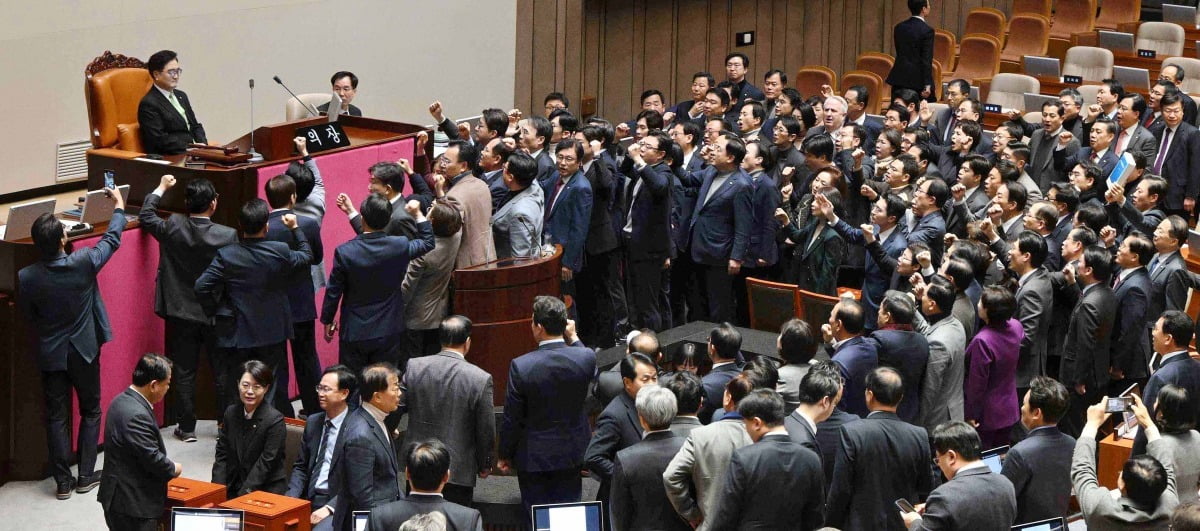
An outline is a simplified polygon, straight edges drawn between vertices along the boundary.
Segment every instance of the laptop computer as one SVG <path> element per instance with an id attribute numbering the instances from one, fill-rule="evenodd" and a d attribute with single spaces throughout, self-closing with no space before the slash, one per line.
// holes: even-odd
<path id="1" fill-rule="evenodd" d="M 1149 90 L 1150 86 L 1149 70 L 1142 68 L 1128 67 L 1113 65 L 1113 77 L 1123 85 L 1127 89 L 1144 89 Z"/>
<path id="2" fill-rule="evenodd" d="M 171 511 L 171 529 L 191 531 L 242 531 L 244 523 L 244 512 L 240 510 L 219 508 L 197 508 L 175 507 Z"/>
<path id="3" fill-rule="evenodd" d="M 1197 8 L 1192 6 L 1187 6 L 1172 4 L 1162 4 L 1162 20 L 1165 22 L 1170 22 L 1178 24 L 1186 28 L 1192 27 L 1193 28 L 1197 27 L 1196 22 Z"/>
<path id="4" fill-rule="evenodd" d="M 981 459 L 994 473 L 1000 473 L 1002 466 L 1002 461 L 1003 457 L 1008 451 L 1010 447 L 1006 445 L 1004 446 L 998 447 L 982 452 Z"/>
<path id="5" fill-rule="evenodd" d="M 13 241 L 30 238 L 32 225 L 41 215 L 48 213 L 52 214 L 56 207 L 56 199 L 51 198 L 13 206 L 9 209 L 7 223 L 1 228 L 3 241 Z"/>
<path id="6" fill-rule="evenodd" d="M 1057 517 L 1039 521 L 1020 524 L 1011 527 L 1012 531 L 1065 531 L 1069 528 L 1065 518 L 1061 517 Z"/>
<path id="7" fill-rule="evenodd" d="M 1030 76 L 1052 78 L 1057 79 L 1061 77 L 1060 61 L 1056 58 L 1027 55 L 1023 57 L 1024 73 Z"/>
<path id="8" fill-rule="evenodd" d="M 106 193 L 106 190 L 102 190 L 89 191 L 86 196 L 80 215 L 80 222 L 94 225 L 106 222 L 110 220 L 115 206 L 115 200 Z M 127 202 L 129 193 L 130 185 L 122 185 L 117 187 L 117 192 L 122 194 L 123 199 Z"/>
<path id="9" fill-rule="evenodd" d="M 1133 54 L 1135 50 L 1134 43 L 1134 35 L 1131 33 L 1102 30 L 1098 32 L 1098 41 L 1099 47 L 1108 49 L 1114 52 L 1124 52 L 1129 54 Z"/>
<path id="10" fill-rule="evenodd" d="M 352 513 L 353 525 L 353 531 L 367 531 L 369 527 L 369 511 L 355 511 Z"/>
<path id="11" fill-rule="evenodd" d="M 1055 101 L 1055 102 L 1059 101 L 1058 96 L 1046 95 L 1035 93 L 1024 93 L 1024 108 L 1025 112 L 1040 112 L 1042 109 L 1045 102 Z"/>
<path id="12" fill-rule="evenodd" d="M 601 531 L 603 527 L 603 504 L 599 501 L 540 505 L 535 505 L 531 508 L 533 527 L 534 531 Z"/>

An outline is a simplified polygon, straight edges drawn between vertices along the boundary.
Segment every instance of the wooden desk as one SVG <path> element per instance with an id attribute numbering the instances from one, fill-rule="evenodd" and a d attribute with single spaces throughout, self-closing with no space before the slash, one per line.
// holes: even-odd
<path id="1" fill-rule="evenodd" d="M 175 507 L 202 508 L 212 508 L 226 500 L 226 486 L 187 478 L 176 477 L 169 482 L 167 488 L 167 502 L 161 522 L 163 527 L 166 531 L 171 531 L 171 510 Z"/>
<path id="2" fill-rule="evenodd" d="M 244 530 L 249 531 L 311 531 L 310 515 L 311 511 L 311 503 L 307 500 L 292 498 L 261 491 L 256 491 L 219 504 L 221 508 L 236 509 L 245 511 Z"/>
<path id="3" fill-rule="evenodd" d="M 1133 440 L 1118 438 L 1115 433 L 1101 440 L 1099 444 L 1099 456 L 1097 464 L 1098 481 L 1100 485 L 1110 489 L 1117 489 L 1117 479 L 1125 463 L 1131 455 Z"/>

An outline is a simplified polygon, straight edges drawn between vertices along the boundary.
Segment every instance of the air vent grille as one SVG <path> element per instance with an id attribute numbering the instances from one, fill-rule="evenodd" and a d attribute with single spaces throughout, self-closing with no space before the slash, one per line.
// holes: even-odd
<path id="1" fill-rule="evenodd" d="M 86 151 L 92 147 L 89 140 L 80 140 L 71 142 L 56 144 L 56 151 L 55 178 L 56 182 L 63 182 L 83 179 L 87 178 L 87 168 Z"/>

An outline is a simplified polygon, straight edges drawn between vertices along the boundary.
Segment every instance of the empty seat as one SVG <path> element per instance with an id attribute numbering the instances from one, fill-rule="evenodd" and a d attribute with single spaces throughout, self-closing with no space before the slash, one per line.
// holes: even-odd
<path id="1" fill-rule="evenodd" d="M 888 54 L 877 52 L 864 52 L 857 57 L 856 62 L 855 69 L 874 73 L 882 79 L 886 80 L 894 64 L 894 57 Z M 872 93 L 878 95 L 881 102 L 890 100 L 890 86 L 885 84 L 881 87 L 880 92 Z"/>
<path id="2" fill-rule="evenodd" d="M 942 72 L 943 70 L 942 65 L 939 61 L 935 59 L 932 64 L 932 78 L 934 81 L 932 88 L 933 92 L 932 97 L 935 101 L 940 100 Z"/>
<path id="3" fill-rule="evenodd" d="M 1011 11 L 1014 17 L 1019 14 L 1036 14 L 1044 16 L 1048 18 L 1051 14 L 1052 0 L 1013 0 Z"/>
<path id="4" fill-rule="evenodd" d="M 936 29 L 935 31 L 933 59 L 941 64 L 944 69 L 953 69 L 957 52 L 957 37 L 952 33 L 943 29 Z"/>
<path id="5" fill-rule="evenodd" d="M 1177 56 L 1182 54 L 1185 40 L 1185 31 L 1179 24 L 1164 22 L 1142 22 L 1138 29 L 1134 48 L 1141 50 L 1154 50 L 1158 56 Z"/>
<path id="6" fill-rule="evenodd" d="M 750 322 L 750 328 L 774 333 L 779 331 L 784 323 L 797 315 L 800 307 L 798 286 L 794 284 L 778 283 L 751 277 L 746 279 L 747 299 L 747 305 Z"/>
<path id="7" fill-rule="evenodd" d="M 796 75 L 794 87 L 803 95 L 807 97 L 821 94 L 821 89 L 822 85 L 828 85 L 837 93 L 836 73 L 831 69 L 827 67 L 819 65 L 808 65 L 800 68 Z"/>
<path id="8" fill-rule="evenodd" d="M 1047 17 L 1036 14 L 1020 14 L 1013 17 L 1009 23 L 1008 32 L 1009 37 L 1001 53 L 1002 71 L 1020 72 L 1022 66 L 1022 57 L 1026 55 L 1045 56 L 1048 48 L 1050 22 Z"/>
<path id="9" fill-rule="evenodd" d="M 311 116 L 311 110 L 305 110 L 306 106 L 314 109 L 322 104 L 329 103 L 331 98 L 330 94 L 326 93 L 305 93 L 299 95 L 295 98 L 288 99 L 285 104 L 285 121 L 292 121 Z M 300 100 L 298 103 L 297 98 Z"/>
<path id="10" fill-rule="evenodd" d="M 1094 103 L 1097 103 L 1096 98 L 1098 92 L 1102 85 L 1096 84 L 1090 84 L 1077 87 L 1080 94 L 1080 101 L 1081 113 L 1086 114 L 1087 107 Z"/>
<path id="11" fill-rule="evenodd" d="M 942 74 L 942 81 L 958 78 L 964 79 L 973 85 L 977 85 L 979 80 L 991 78 L 999 72 L 1001 42 L 995 36 L 983 34 L 969 34 L 961 41 L 959 61 L 956 70 Z"/>
<path id="12" fill-rule="evenodd" d="M 1040 110 L 1036 111 L 1027 112 L 1024 114 L 1022 119 L 1029 124 L 1036 124 L 1040 125 L 1042 120 L 1042 114 Z"/>
<path id="13" fill-rule="evenodd" d="M 880 114 L 880 109 L 881 101 L 890 100 L 890 95 L 881 94 L 886 86 L 882 77 L 873 72 L 862 70 L 854 70 L 844 74 L 841 80 L 841 86 L 843 91 L 847 91 L 854 86 L 862 86 L 866 88 L 870 97 L 867 103 L 866 112 L 870 114 Z"/>
<path id="14" fill-rule="evenodd" d="M 1037 79 L 1027 75 L 1011 73 L 1001 73 L 993 77 L 990 86 L 986 103 L 998 105 L 1005 109 L 1024 109 L 1024 93 L 1040 93 L 1040 83 Z"/>
<path id="15" fill-rule="evenodd" d="M 1123 24 L 1134 22 L 1138 21 L 1141 15 L 1141 0 L 1103 0 L 1100 4 L 1100 11 L 1095 24 L 1097 28 L 1116 30 Z M 1165 3 L 1173 3 L 1169 1 Z"/>
<path id="16" fill-rule="evenodd" d="M 997 9 L 985 7 L 970 9 L 966 18 L 961 34 L 966 35 L 977 33 L 992 35 L 1002 40 L 1006 26 L 1006 17 L 1004 13 Z"/>
<path id="17" fill-rule="evenodd" d="M 1180 88 L 1186 93 L 1191 94 L 1200 94 L 1200 59 L 1185 57 L 1167 57 L 1162 60 L 1163 67 L 1170 65 L 1174 65 L 1182 69 L 1184 74 L 1184 79 Z"/>
<path id="18" fill-rule="evenodd" d="M 1082 77 L 1084 81 L 1100 81 L 1107 78 L 1111 78 L 1114 61 L 1113 55 L 1111 51 L 1103 48 L 1083 46 L 1076 46 L 1068 49 L 1062 70 L 1062 76 L 1070 75 Z"/>
<path id="19" fill-rule="evenodd" d="M 1058 0 L 1056 6 L 1050 33 L 1051 37 L 1069 41 L 1073 33 L 1089 32 L 1095 30 L 1096 10 L 1097 4 L 1096 0 Z"/>

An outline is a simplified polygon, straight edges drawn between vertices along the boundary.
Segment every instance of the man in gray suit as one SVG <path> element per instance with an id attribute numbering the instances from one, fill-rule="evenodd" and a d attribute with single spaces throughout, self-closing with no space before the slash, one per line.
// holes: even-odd
<path id="1" fill-rule="evenodd" d="M 498 259 L 518 257 L 535 257 L 539 255 L 542 238 L 544 203 L 544 192 L 536 181 L 538 167 L 536 161 L 525 153 L 513 153 L 504 165 L 502 180 L 507 190 L 508 198 L 497 207 L 491 218 L 492 234 Z"/>
<path id="2" fill-rule="evenodd" d="M 950 529 L 980 531 L 1008 531 L 1013 524 L 1018 510 L 1013 487 L 1007 478 L 994 472 L 980 459 L 981 445 L 979 435 L 972 426 L 963 421 L 953 421 L 941 425 L 933 431 L 931 437 L 937 466 L 949 480 L 932 491 L 920 512 L 902 512 L 902 518 L 909 531 Z"/>
<path id="3" fill-rule="evenodd" d="M 962 325 L 951 312 L 956 295 L 954 286 L 945 277 L 933 276 L 928 284 L 921 282 L 914 285 L 913 292 L 920 301 L 920 311 L 915 317 L 915 328 L 927 337 L 930 351 L 922 386 L 919 420 L 917 424 L 931 430 L 939 424 L 951 420 L 962 420 L 964 413 L 963 381 L 965 374 L 966 333 Z"/>
<path id="4" fill-rule="evenodd" d="M 1021 323 L 1024 335 L 1021 341 L 1017 370 L 1017 382 L 1018 396 L 1023 396 L 1032 378 L 1046 375 L 1047 336 L 1053 317 L 1054 291 L 1048 272 L 1041 267 L 1048 255 L 1047 243 L 1043 237 L 1032 231 L 1025 231 L 1019 235 L 1014 245 L 1009 248 L 1009 268 L 1019 277 L 1016 295 L 1017 307 L 1016 317 Z"/>
<path id="5" fill-rule="evenodd" d="M 1042 107 L 1042 128 L 1033 131 L 1029 144 L 1032 155 L 1031 163 L 1026 166 L 1026 170 L 1029 175 L 1038 185 L 1043 193 L 1048 193 L 1050 187 L 1053 183 L 1066 181 L 1065 173 L 1059 171 L 1054 168 L 1053 159 L 1054 152 L 1059 143 L 1058 138 L 1063 131 L 1064 111 L 1063 104 L 1059 101 L 1046 101 Z M 1080 146 L 1078 138 L 1073 138 L 1064 149 L 1066 158 L 1072 156 L 1079 150 Z"/>
<path id="6" fill-rule="evenodd" d="M 471 506 L 476 477 L 486 478 L 492 470 L 495 438 L 495 415 L 493 405 L 493 383 L 491 375 L 464 359 L 470 349 L 471 320 L 461 315 L 451 315 L 441 322 L 439 335 L 442 351 L 434 355 L 410 359 L 402 381 L 403 396 L 399 412 L 410 414 L 406 441 L 417 442 L 433 439 L 443 441 L 450 450 L 450 478 L 442 492 L 446 500 L 464 506 Z M 400 466 L 405 467 L 403 453 Z"/>
<path id="7" fill-rule="evenodd" d="M 1139 94 L 1131 92 L 1125 94 L 1119 102 L 1116 120 L 1120 129 L 1113 145 L 1114 151 L 1118 156 L 1122 156 L 1126 151 L 1141 153 L 1147 161 L 1154 161 L 1158 152 L 1158 143 L 1152 133 L 1140 124 L 1139 118 L 1146 108 L 1146 100 Z"/>

